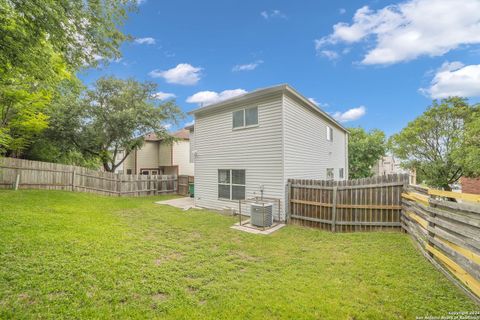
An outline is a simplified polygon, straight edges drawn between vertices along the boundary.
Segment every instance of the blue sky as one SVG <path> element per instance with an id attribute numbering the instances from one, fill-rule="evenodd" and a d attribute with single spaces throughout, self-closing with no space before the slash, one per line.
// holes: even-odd
<path id="1" fill-rule="evenodd" d="M 165 1 L 143 0 L 139 6 L 139 11 L 131 14 L 123 29 L 136 39 L 121 46 L 123 58 L 98 69 L 81 72 L 80 78 L 88 85 L 104 74 L 158 83 L 159 98 L 175 97 L 178 105 L 186 112 L 195 108 L 201 103 L 207 104 L 247 91 L 287 82 L 308 98 L 312 98 L 326 111 L 332 114 L 346 126 L 361 126 L 367 129 L 380 128 L 389 135 L 402 129 L 406 124 L 424 111 L 433 99 L 455 94 L 470 98 L 470 102 L 477 102 L 480 95 L 480 1 L 472 0 L 342 1 L 218 1 Z M 180 123 L 180 127 L 193 119 L 187 117 Z"/>

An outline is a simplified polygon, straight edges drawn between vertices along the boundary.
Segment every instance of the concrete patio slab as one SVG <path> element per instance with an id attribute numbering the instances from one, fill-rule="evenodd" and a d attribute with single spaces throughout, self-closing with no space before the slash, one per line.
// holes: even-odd
<path id="1" fill-rule="evenodd" d="M 239 224 L 239 223 L 234 224 L 231 228 L 237 230 L 246 232 L 254 234 L 258 234 L 267 235 L 272 233 L 284 227 L 286 225 L 281 223 L 274 226 L 274 227 L 263 230 L 250 224 L 248 220 L 247 222 L 241 222 L 244 224 L 240 225 Z"/>
<path id="2" fill-rule="evenodd" d="M 194 209 L 200 209 L 194 206 L 194 199 L 189 197 L 185 197 L 183 198 L 172 199 L 168 200 L 155 202 L 157 204 L 165 205 L 169 205 L 175 207 L 185 210 Z"/>

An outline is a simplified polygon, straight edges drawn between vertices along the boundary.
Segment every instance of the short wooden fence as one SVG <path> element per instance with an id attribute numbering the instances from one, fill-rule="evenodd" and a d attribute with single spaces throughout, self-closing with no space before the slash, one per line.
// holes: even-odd
<path id="1" fill-rule="evenodd" d="M 0 189 L 39 189 L 66 190 L 84 192 L 89 192 L 106 195 L 119 196 L 134 196 L 153 195 L 161 193 L 177 193 L 178 189 L 177 176 L 168 176 L 130 175 L 96 171 L 81 167 L 44 162 L 10 158 L 0 158 Z"/>
<path id="2" fill-rule="evenodd" d="M 454 283 L 461 288 L 474 300 L 480 304 L 480 195 L 458 193 L 422 188 L 415 186 L 409 186 L 403 194 L 403 205 L 402 226 L 413 238 L 426 258 L 448 277 Z M 450 201 L 453 197 L 458 202 Z"/>
<path id="3" fill-rule="evenodd" d="M 178 194 L 186 196 L 190 195 L 189 194 L 189 185 L 190 183 L 194 183 L 194 178 L 193 176 L 183 175 L 179 175 L 178 178 Z"/>
<path id="4" fill-rule="evenodd" d="M 401 196 L 403 188 L 408 182 L 408 175 L 390 175 L 370 178 L 342 181 L 304 180 L 296 179 L 290 179 L 287 186 L 289 201 L 287 219 L 289 223 L 304 225 L 337 232 L 350 232 L 384 230 L 401 230 Z"/>

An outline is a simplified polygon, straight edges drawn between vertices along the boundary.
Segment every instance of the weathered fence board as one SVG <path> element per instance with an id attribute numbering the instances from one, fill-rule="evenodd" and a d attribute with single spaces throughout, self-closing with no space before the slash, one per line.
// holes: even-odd
<path id="1" fill-rule="evenodd" d="M 289 222 L 329 230 L 341 232 L 353 232 L 383 230 L 401 230 L 401 211 L 402 207 L 401 198 L 402 191 L 408 180 L 408 175 L 391 175 L 369 178 L 344 181 L 330 181 L 312 180 L 290 179 L 287 186 L 289 197 Z"/>
<path id="2" fill-rule="evenodd" d="M 117 174 L 108 172 L 102 172 L 88 169 L 82 167 L 27 160 L 10 158 L 0 158 L 0 189 L 41 189 L 64 190 L 83 192 L 90 192 L 104 195 L 119 196 L 133 196 L 154 195 L 160 193 L 176 193 L 178 188 L 176 176 L 158 176 Z"/>
<path id="3" fill-rule="evenodd" d="M 178 178 L 178 194 L 187 196 L 188 194 L 189 196 L 189 185 L 190 183 L 194 183 L 194 178 L 193 176 L 183 175 L 179 175 Z"/>
<path id="4" fill-rule="evenodd" d="M 480 196 L 468 194 L 443 191 L 409 186 L 402 196 L 404 209 L 402 220 L 403 228 L 416 240 L 419 247 L 426 257 L 452 281 L 461 288 L 474 300 L 480 304 L 480 206 L 478 201 Z M 448 200 L 453 198 L 460 202 L 453 202 Z"/>

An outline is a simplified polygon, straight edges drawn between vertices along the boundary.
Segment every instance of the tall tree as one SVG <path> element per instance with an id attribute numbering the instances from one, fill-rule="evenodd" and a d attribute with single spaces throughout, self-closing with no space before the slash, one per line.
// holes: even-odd
<path id="1" fill-rule="evenodd" d="M 120 56 L 119 45 L 128 38 L 118 29 L 126 18 L 128 10 L 133 10 L 136 5 L 136 0 L 46 0 L 42 1 L 28 0 L 9 0 L 0 2 L 0 150 L 18 154 L 27 146 L 33 136 L 46 127 L 47 119 L 44 111 L 60 82 L 67 79 L 74 80 L 76 71 L 87 66 L 95 66 L 99 60 L 106 61 Z"/>
<path id="2" fill-rule="evenodd" d="M 371 177 L 373 174 L 372 168 L 377 161 L 386 153 L 386 138 L 383 131 L 376 129 L 367 132 L 362 128 L 358 128 L 349 128 L 348 154 L 349 158 L 349 178 L 352 179 Z"/>
<path id="3" fill-rule="evenodd" d="M 110 77 L 98 79 L 93 89 L 87 91 L 78 103 L 74 101 L 55 116 L 55 136 L 63 136 L 87 157 L 92 156 L 97 157 L 101 162 L 105 170 L 112 172 L 121 164 L 132 151 L 140 147 L 144 141 L 143 136 L 147 133 L 153 132 L 160 138 L 171 139 L 167 133 L 164 126 L 166 122 L 175 123 L 182 114 L 180 110 L 173 100 L 162 103 L 158 103 L 153 97 L 156 87 L 154 83 L 141 83 L 131 79 L 125 80 Z M 121 159 L 116 158 L 119 154 L 123 154 Z"/>
<path id="4" fill-rule="evenodd" d="M 480 176 L 480 104 L 472 107 L 472 111 L 465 123 L 465 131 L 463 140 L 461 142 L 461 148 L 456 149 L 453 153 L 454 159 L 462 166 L 464 175 L 467 176 L 476 177 Z"/>
<path id="5" fill-rule="evenodd" d="M 416 169 L 426 179 L 426 183 L 431 186 L 451 190 L 450 184 L 455 183 L 465 172 L 464 168 L 454 155 L 463 152 L 461 148 L 465 137 L 465 122 L 469 120 L 473 110 L 464 99 L 456 97 L 436 101 L 420 116 L 411 122 L 399 133 L 392 136 L 390 140 L 390 144 L 395 155 L 404 160 L 407 167 Z"/>

